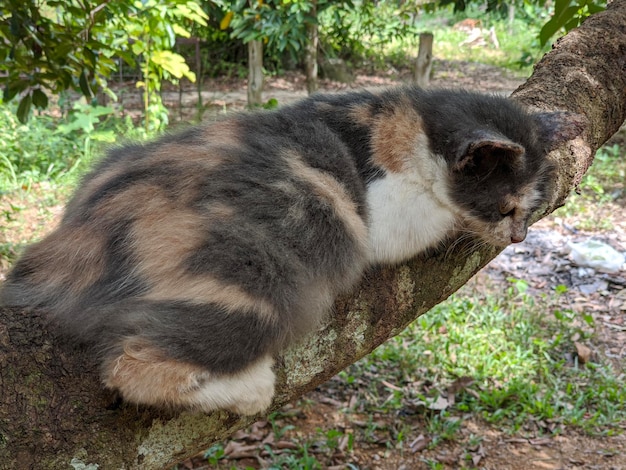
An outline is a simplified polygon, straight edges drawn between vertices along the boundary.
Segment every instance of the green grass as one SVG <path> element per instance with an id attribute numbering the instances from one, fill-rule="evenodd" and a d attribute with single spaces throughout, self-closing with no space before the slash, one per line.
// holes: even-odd
<path id="1" fill-rule="evenodd" d="M 624 197 L 626 174 L 626 160 L 624 156 L 625 152 L 624 148 L 617 144 L 612 144 L 599 149 L 590 168 L 583 178 L 577 190 L 570 195 L 565 206 L 555 211 L 553 215 L 576 219 L 576 229 L 592 231 L 610 230 L 614 229 L 611 217 L 606 217 L 605 208 L 611 212 L 623 210 L 618 207 L 612 208 L 617 200 Z"/>
<path id="2" fill-rule="evenodd" d="M 520 76 L 528 76 L 532 71 L 532 66 L 549 49 L 550 44 L 541 49 L 538 37 L 541 28 L 548 18 L 546 12 L 531 5 L 517 8 L 515 18 L 511 21 L 497 13 L 486 13 L 471 4 L 466 11 L 454 13 L 452 8 L 440 8 L 434 13 L 422 12 L 415 21 L 416 28 L 421 32 L 430 32 L 434 34 L 433 53 L 435 60 L 474 62 L 507 68 Z M 417 36 L 411 37 L 395 38 L 382 45 L 369 45 L 373 57 L 383 58 L 395 66 L 410 66 L 417 52 L 418 43 Z M 479 46 L 461 45 L 468 37 L 468 33 L 452 28 L 456 23 L 466 18 L 479 19 L 486 44 Z M 487 31 L 493 28 L 499 44 L 497 48 L 490 40 Z"/>
<path id="3" fill-rule="evenodd" d="M 575 351 L 574 340 L 593 342 L 593 319 L 559 307 L 559 292 L 535 298 L 526 294 L 524 281 L 512 281 L 509 289 L 502 296 L 482 295 L 475 292 L 462 291 L 421 317 L 399 336 L 382 345 L 370 355 L 340 374 L 343 380 L 357 384 L 370 384 L 360 389 L 364 412 L 376 410 L 388 413 L 406 410 L 435 413 L 428 423 L 437 439 L 451 439 L 459 425 L 458 414 L 474 414 L 513 432 L 518 431 L 530 422 L 548 421 L 556 426 L 576 426 L 587 432 L 599 434 L 616 432 L 619 424 L 626 420 L 626 381 L 623 370 L 614 370 L 608 362 L 578 364 L 571 354 Z M 439 397 L 449 397 L 448 387 L 461 379 L 468 385 L 459 386 L 453 403 L 436 406 Z M 383 380 L 394 385 L 394 390 L 380 384 Z"/>
<path id="4" fill-rule="evenodd" d="M 69 136 L 63 136 L 56 133 L 56 127 L 58 123 L 55 119 L 44 116 L 36 116 L 27 125 L 19 123 L 14 113 L 13 106 L 0 105 L 0 192 L 5 193 L 20 188 L 28 188 L 34 183 L 44 181 L 57 181 L 65 175 L 71 174 L 83 157 L 84 151 L 79 142 Z"/>

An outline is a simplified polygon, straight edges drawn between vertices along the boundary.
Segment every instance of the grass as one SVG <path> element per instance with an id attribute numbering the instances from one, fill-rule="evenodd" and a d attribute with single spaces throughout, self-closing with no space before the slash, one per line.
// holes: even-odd
<path id="1" fill-rule="evenodd" d="M 430 32 L 434 34 L 433 54 L 436 60 L 473 62 L 506 68 L 520 76 L 529 76 L 532 71 L 533 64 L 550 48 L 550 43 L 541 49 L 538 37 L 541 27 L 548 19 L 546 11 L 531 5 L 516 8 L 516 15 L 512 21 L 497 13 L 487 13 L 480 7 L 470 4 L 465 12 L 454 13 L 452 7 L 440 8 L 434 13 L 423 12 L 415 21 L 416 28 L 421 32 Z M 395 66 L 408 66 L 417 52 L 417 36 L 407 38 L 395 38 L 373 48 L 373 57 L 384 57 Z M 469 33 L 453 28 L 456 23 L 467 18 L 476 19 L 483 33 L 484 44 L 478 46 L 462 45 L 468 38 Z M 494 32 L 499 46 L 494 45 L 489 38 L 490 28 Z"/>
<path id="2" fill-rule="evenodd" d="M 601 148 L 597 153 L 590 169 L 583 178 L 576 192 L 571 195 L 565 206 L 555 211 L 554 215 L 576 220 L 576 229 L 591 231 L 611 230 L 614 228 L 610 218 L 606 216 L 606 211 L 622 210 L 618 207 L 614 207 L 614 203 L 623 195 L 625 190 L 624 183 L 626 179 L 626 162 L 624 158 L 624 148 L 618 144 L 612 144 Z"/>
<path id="3" fill-rule="evenodd" d="M 420 318 L 401 335 L 387 342 L 365 359 L 340 374 L 347 381 L 365 383 L 368 375 L 376 374 L 378 385 L 383 380 L 400 388 L 392 393 L 381 387 L 368 387 L 361 391 L 366 409 L 391 412 L 403 409 L 426 409 L 477 414 L 486 420 L 509 428 L 511 432 L 519 431 L 528 420 L 552 420 L 559 425 L 573 425 L 592 433 L 614 432 L 618 424 L 626 420 L 626 394 L 624 371 L 614 371 L 609 363 L 590 363 L 584 366 L 571 359 L 575 349 L 572 338 L 578 341 L 593 341 L 593 320 L 559 307 L 559 293 L 537 298 L 526 295 L 524 281 L 512 281 L 511 287 L 501 297 L 462 291 Z M 449 385 L 457 383 L 468 383 L 459 387 L 454 402 L 450 402 Z M 447 397 L 449 404 L 437 405 L 440 396 Z M 448 438 L 448 431 L 439 434 Z"/>

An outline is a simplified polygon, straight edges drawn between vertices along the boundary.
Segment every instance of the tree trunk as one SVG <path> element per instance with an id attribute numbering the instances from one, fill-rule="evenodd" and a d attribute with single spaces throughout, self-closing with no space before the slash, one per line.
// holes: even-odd
<path id="1" fill-rule="evenodd" d="M 306 26 L 307 42 L 305 49 L 305 65 L 306 85 L 308 94 L 314 93 L 318 88 L 318 68 L 317 55 L 319 39 L 317 19 L 317 0 L 312 0 L 311 5 L 311 9 L 309 13 L 316 20 L 313 22 L 308 22 Z"/>
<path id="2" fill-rule="evenodd" d="M 417 85 L 423 88 L 428 86 L 429 84 L 432 65 L 432 50 L 434 37 L 432 33 L 420 33 L 419 38 L 419 47 L 414 72 L 414 80 Z"/>
<path id="3" fill-rule="evenodd" d="M 262 104 L 262 95 L 264 79 L 263 72 L 263 42 L 254 40 L 256 41 L 248 41 L 248 55 L 249 61 L 248 84 L 247 90 L 248 106 L 251 108 Z"/>
<path id="4" fill-rule="evenodd" d="M 53 338 L 47 330 L 41 313 L 28 314 L 17 309 L 0 308 L 0 469 L 62 469 L 81 464 L 98 464 L 100 469 L 162 469 L 207 448 L 212 443 L 223 439 L 255 420 L 220 411 L 209 414 L 169 413 L 120 404 L 113 395 L 102 390 L 95 367 L 83 353 L 64 349 L 62 342 Z M 420 258 L 394 268 L 379 268 L 368 274 L 352 294 L 338 300 L 334 314 L 322 331 L 287 351 L 278 360 L 277 394 L 271 409 L 277 409 L 315 387 L 401 331 L 414 319 L 449 296 L 498 253 L 496 249 L 484 247 L 468 256 L 461 246 L 452 253 Z M 558 208 L 580 180 L 591 163 L 596 149 L 618 130 L 626 116 L 626 0 L 614 0 L 605 12 L 592 16 L 579 28 L 560 40 L 538 65 L 532 77 L 513 94 L 516 100 L 543 110 L 565 110 L 584 115 L 589 123 L 583 135 L 555 150 L 552 155 L 559 167 L 557 190 L 548 211 Z"/>

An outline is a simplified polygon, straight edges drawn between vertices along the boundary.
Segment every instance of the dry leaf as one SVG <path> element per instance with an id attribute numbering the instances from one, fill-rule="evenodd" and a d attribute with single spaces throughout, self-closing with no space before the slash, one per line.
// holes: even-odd
<path id="1" fill-rule="evenodd" d="M 588 363 L 590 361 L 592 353 L 592 350 L 588 347 L 579 342 L 575 342 L 574 344 L 576 348 L 576 352 L 578 357 L 579 363 L 584 364 Z"/>
<path id="2" fill-rule="evenodd" d="M 414 453 L 419 452 L 426 448 L 430 442 L 430 438 L 426 438 L 423 434 L 420 434 L 417 438 L 412 441 L 409 447 L 410 447 L 411 452 Z"/>

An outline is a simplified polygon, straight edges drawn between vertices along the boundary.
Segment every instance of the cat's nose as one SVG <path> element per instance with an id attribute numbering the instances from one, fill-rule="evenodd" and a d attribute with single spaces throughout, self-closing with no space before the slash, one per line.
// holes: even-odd
<path id="1" fill-rule="evenodd" d="M 511 243 L 519 243 L 525 240 L 525 234 L 516 234 L 511 236 Z"/>

